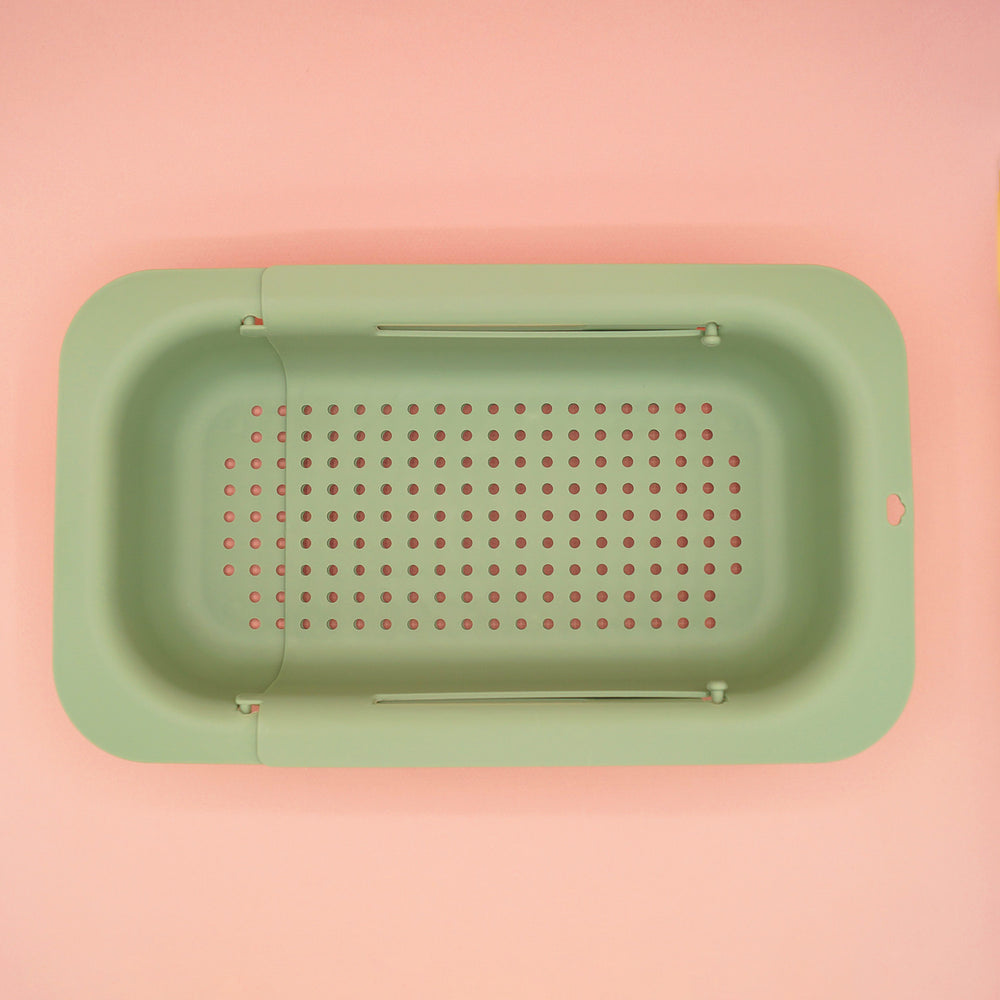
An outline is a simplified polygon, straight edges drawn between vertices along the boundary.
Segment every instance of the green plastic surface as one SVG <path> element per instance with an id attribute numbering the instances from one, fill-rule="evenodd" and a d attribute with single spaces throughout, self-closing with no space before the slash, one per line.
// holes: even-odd
<path id="1" fill-rule="evenodd" d="M 887 731 L 907 700 L 913 669 L 912 522 L 905 355 L 897 324 L 875 292 L 841 271 L 809 266 L 651 265 L 310 266 L 136 273 L 109 284 L 83 306 L 67 334 L 61 358 L 56 532 L 55 673 L 61 700 L 80 731 L 108 751 L 131 759 L 317 765 L 491 765 L 820 761 L 858 752 Z M 898 525 L 886 518 L 890 494 L 908 508 Z"/>

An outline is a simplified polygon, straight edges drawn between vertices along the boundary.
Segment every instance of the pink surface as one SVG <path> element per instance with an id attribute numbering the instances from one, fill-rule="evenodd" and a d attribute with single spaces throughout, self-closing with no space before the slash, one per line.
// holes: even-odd
<path id="1" fill-rule="evenodd" d="M 1000 859 L 995 837 L 1000 815 L 1000 522 L 1000 335 L 995 272 L 995 207 L 1000 116 L 1000 7 L 994 2 L 615 2 L 150 3 L 7 0 L 0 11 L 0 226 L 2 535 L 0 703 L 0 995 L 6 998 L 346 997 L 523 998 L 991 998 L 1000 997 Z M 716 261 L 825 263 L 852 271 L 885 296 L 909 346 L 916 487 L 918 662 L 913 699 L 886 739 L 854 759 L 826 766 L 532 770 L 358 771 L 135 765 L 104 755 L 76 733 L 58 705 L 50 672 L 51 545 L 57 353 L 65 327 L 87 294 L 116 275 L 140 268 L 363 261 Z"/>

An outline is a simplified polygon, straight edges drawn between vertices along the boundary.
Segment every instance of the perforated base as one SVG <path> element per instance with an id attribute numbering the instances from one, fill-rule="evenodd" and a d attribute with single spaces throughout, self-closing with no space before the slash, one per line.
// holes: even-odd
<path id="1" fill-rule="evenodd" d="M 291 471 L 285 466 L 285 404 L 247 405 L 240 434 L 221 463 L 229 475 L 220 497 L 224 586 L 244 592 L 249 629 L 286 627 L 286 589 L 295 588 L 306 615 L 290 622 L 290 627 L 367 630 L 373 641 L 392 628 L 450 630 L 646 630 L 726 627 L 726 601 L 745 581 L 741 554 L 747 526 L 735 425 L 703 402 L 462 402 L 453 399 L 396 404 L 374 401 L 301 406 L 303 455 Z M 301 498 L 296 523 L 287 528 L 294 550 L 286 555 L 286 478 Z M 490 425 L 478 438 L 472 426 Z"/>

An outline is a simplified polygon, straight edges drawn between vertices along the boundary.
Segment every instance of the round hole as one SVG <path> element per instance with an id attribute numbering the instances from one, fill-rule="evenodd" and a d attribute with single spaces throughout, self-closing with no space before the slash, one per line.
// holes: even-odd
<path id="1" fill-rule="evenodd" d="M 249 621 L 249 627 L 255 630 L 260 628 L 261 623 L 259 618 L 251 618 Z"/>
<path id="2" fill-rule="evenodd" d="M 261 600 L 261 593 L 253 590 L 249 595 L 250 602 L 257 603 Z"/>
<path id="3" fill-rule="evenodd" d="M 333 416 L 336 416 L 339 412 L 339 406 L 336 404 L 331 404 L 328 408 L 328 413 Z"/>
<path id="4" fill-rule="evenodd" d="M 365 622 L 363 618 L 358 618 L 354 620 L 354 627 L 358 630 L 362 630 L 365 626 Z"/>
<path id="5" fill-rule="evenodd" d="M 224 492 L 226 496 L 231 496 L 235 494 L 236 490 L 235 486 L 231 484 L 227 484 L 224 488 Z"/>
<path id="6" fill-rule="evenodd" d="M 716 619 L 712 617 L 706 618 L 704 623 L 706 628 L 713 629 L 716 625 Z"/>
<path id="7" fill-rule="evenodd" d="M 715 573 L 716 569 L 715 565 L 712 563 L 706 563 L 704 566 L 704 571 L 707 575 L 711 575 Z"/>
<path id="8" fill-rule="evenodd" d="M 262 440 L 262 432 L 256 431 L 251 434 L 250 438 L 253 443 L 260 443 Z"/>
<path id="9" fill-rule="evenodd" d="M 524 630 L 528 624 L 524 618 L 518 618 L 515 623 L 516 627 L 520 630 Z"/>
<path id="10" fill-rule="evenodd" d="M 338 623 L 336 619 L 332 618 L 328 619 L 326 624 L 328 629 L 333 630 L 338 627 Z"/>
<path id="11" fill-rule="evenodd" d="M 443 630 L 445 627 L 445 620 L 438 618 L 434 623 L 435 629 L 439 630 Z"/>
<path id="12" fill-rule="evenodd" d="M 224 463 L 225 468 L 231 470 L 235 468 L 236 463 L 235 459 L 231 458 L 227 458 Z"/>
<path id="13" fill-rule="evenodd" d="M 689 619 L 685 617 L 679 618 L 677 623 L 679 628 L 684 629 L 688 628 L 689 624 Z"/>
<path id="14" fill-rule="evenodd" d="M 235 573 L 235 567 L 231 564 L 226 564 L 223 568 L 224 575 L 231 576 Z"/>
<path id="15" fill-rule="evenodd" d="M 607 628 L 608 624 L 608 620 L 605 618 L 599 618 L 596 623 L 598 628 L 603 630 Z"/>

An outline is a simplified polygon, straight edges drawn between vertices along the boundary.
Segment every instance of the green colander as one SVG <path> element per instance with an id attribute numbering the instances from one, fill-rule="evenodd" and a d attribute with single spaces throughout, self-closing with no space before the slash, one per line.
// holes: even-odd
<path id="1" fill-rule="evenodd" d="M 855 753 L 885 733 L 906 701 L 913 669 L 912 541 L 911 490 L 905 358 L 899 327 L 871 289 L 841 271 L 811 266 L 353 266 L 142 272 L 112 282 L 83 306 L 66 337 L 61 363 L 56 540 L 55 673 L 64 707 L 83 734 L 112 753 L 138 760 L 328 765 L 576 764 L 819 761 Z"/>

